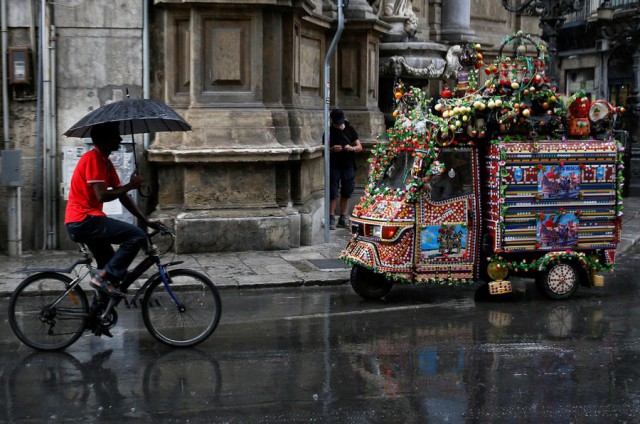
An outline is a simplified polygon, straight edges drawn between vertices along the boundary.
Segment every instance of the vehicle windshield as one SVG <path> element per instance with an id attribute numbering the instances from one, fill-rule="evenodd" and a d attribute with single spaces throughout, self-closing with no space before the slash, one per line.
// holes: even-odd
<path id="1" fill-rule="evenodd" d="M 433 176 L 430 185 L 430 196 L 432 201 L 441 201 L 465 195 L 470 195 L 473 191 L 472 154 L 470 149 L 442 149 L 437 159 L 444 167 L 444 173 Z"/>
<path id="2" fill-rule="evenodd" d="M 411 173 L 415 157 L 408 152 L 404 151 L 398 153 L 393 160 L 393 161 L 380 178 L 375 186 L 379 187 L 383 187 L 395 189 L 405 189 L 407 184 L 409 183 L 412 177 Z"/>

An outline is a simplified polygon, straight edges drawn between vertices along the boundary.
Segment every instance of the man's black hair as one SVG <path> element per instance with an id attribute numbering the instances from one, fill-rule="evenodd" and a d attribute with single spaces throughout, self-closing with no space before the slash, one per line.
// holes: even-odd
<path id="1" fill-rule="evenodd" d="M 91 128 L 90 135 L 93 142 L 100 141 L 104 139 L 105 137 L 113 135 L 115 133 L 119 134 L 119 122 L 107 122 L 103 123 L 97 124 Z"/>

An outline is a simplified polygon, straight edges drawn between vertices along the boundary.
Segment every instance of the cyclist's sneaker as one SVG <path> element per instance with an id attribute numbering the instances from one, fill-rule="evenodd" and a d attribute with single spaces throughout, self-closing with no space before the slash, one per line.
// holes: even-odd
<path id="1" fill-rule="evenodd" d="M 100 335 L 102 335 L 106 336 L 110 338 L 113 338 L 113 334 L 110 332 L 109 328 L 102 326 L 100 326 Z"/>
<path id="2" fill-rule="evenodd" d="M 91 286 L 95 289 L 100 291 L 112 297 L 125 297 L 126 295 L 99 274 L 98 270 L 92 270 L 91 274 L 92 274 Z"/>
<path id="3" fill-rule="evenodd" d="M 350 224 L 349 218 L 345 215 L 341 215 L 338 222 L 337 226 L 340 227 L 345 228 L 349 228 Z"/>
<path id="4" fill-rule="evenodd" d="M 96 324 L 91 330 L 94 335 L 98 337 L 101 337 L 102 335 L 106 336 L 113 339 L 113 335 L 110 331 L 108 327 L 103 326 L 99 324 Z"/>

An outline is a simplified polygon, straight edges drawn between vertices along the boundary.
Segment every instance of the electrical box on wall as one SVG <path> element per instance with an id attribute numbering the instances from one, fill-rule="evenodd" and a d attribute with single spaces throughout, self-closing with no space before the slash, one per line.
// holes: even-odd
<path id="1" fill-rule="evenodd" d="M 2 150 L 0 174 L 2 186 L 7 187 L 20 187 L 23 185 L 22 178 L 22 161 L 21 150 Z"/>
<path id="2" fill-rule="evenodd" d="M 29 48 L 25 47 L 9 47 L 9 84 L 31 84 L 31 53 Z"/>

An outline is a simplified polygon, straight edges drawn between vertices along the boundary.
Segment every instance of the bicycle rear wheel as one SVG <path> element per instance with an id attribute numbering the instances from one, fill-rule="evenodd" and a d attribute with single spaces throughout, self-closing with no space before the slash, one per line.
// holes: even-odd
<path id="1" fill-rule="evenodd" d="M 42 350 L 58 350 L 63 349 L 75 342 L 82 334 L 85 328 L 85 322 L 89 310 L 87 298 L 83 290 L 78 286 L 74 287 L 70 292 L 64 295 L 72 279 L 65 275 L 52 272 L 45 272 L 32 275 L 19 284 L 9 300 L 8 317 L 11 328 L 17 337 L 24 343 L 33 349 Z"/>
<path id="2" fill-rule="evenodd" d="M 205 276 L 195 271 L 184 269 L 167 271 L 171 289 L 176 299 L 175 301 L 167 291 L 161 277 L 157 276 L 145 291 L 142 303 L 142 314 L 145 325 L 154 338 L 167 345 L 184 347 L 196 345 L 207 339 L 218 325 L 221 314 L 221 302 L 217 287 Z"/>

